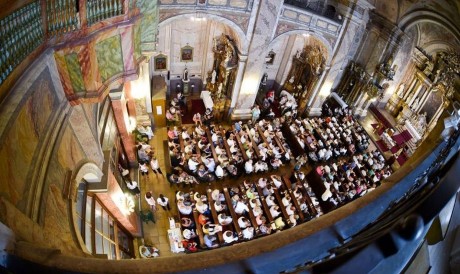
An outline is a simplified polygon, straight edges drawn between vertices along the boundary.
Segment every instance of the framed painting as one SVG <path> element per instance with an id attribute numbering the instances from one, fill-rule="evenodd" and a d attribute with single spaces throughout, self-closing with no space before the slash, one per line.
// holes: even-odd
<path id="1" fill-rule="evenodd" d="M 181 48 L 181 62 L 192 62 L 193 60 L 193 47 L 187 45 Z"/>
<path id="2" fill-rule="evenodd" d="M 167 70 L 167 56 L 163 54 L 160 54 L 154 57 L 154 67 L 155 71 L 162 71 Z"/>

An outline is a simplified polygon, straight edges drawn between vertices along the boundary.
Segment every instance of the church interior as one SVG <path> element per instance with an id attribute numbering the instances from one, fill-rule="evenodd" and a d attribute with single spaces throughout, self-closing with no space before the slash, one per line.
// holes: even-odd
<path id="1" fill-rule="evenodd" d="M 12 273 L 108 273 L 454 273 L 460 269 L 460 161 L 458 157 L 460 146 L 460 2 L 453 0 L 14 0 L 0 0 L 0 216 L 1 272 Z"/>

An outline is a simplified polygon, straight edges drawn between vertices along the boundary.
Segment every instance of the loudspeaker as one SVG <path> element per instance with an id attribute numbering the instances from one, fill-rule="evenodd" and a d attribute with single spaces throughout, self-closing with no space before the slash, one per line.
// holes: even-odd
<path id="1" fill-rule="evenodd" d="M 170 80 L 170 72 L 168 69 L 167 76 L 167 80 Z"/>

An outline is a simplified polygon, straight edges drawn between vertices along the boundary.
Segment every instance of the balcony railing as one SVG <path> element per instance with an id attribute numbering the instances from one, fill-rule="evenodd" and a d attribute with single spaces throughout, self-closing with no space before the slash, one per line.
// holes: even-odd
<path id="1" fill-rule="evenodd" d="M 123 4 L 122 0 L 87 0 L 86 8 L 87 20 L 89 26 L 97 22 L 113 17 L 118 16 L 123 14 Z"/>
<path id="2" fill-rule="evenodd" d="M 35 1 L 17 10 L 0 20 L 0 85 L 5 81 L 8 76 L 21 61 L 43 42 L 44 36 L 42 25 L 41 9 L 39 1 Z"/>
<path id="3" fill-rule="evenodd" d="M 86 27 L 108 19 L 126 14 L 125 5 L 126 0 L 35 0 L 20 8 L 15 10 L 5 17 L 0 20 L 0 85 L 2 85 L 17 66 L 45 41 L 46 38 L 57 37 L 80 30 Z M 46 17 L 42 11 L 42 7 L 46 12 Z"/>

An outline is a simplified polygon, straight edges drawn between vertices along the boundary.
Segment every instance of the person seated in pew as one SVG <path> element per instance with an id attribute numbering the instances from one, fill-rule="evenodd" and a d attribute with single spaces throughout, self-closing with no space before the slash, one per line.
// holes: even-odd
<path id="1" fill-rule="evenodd" d="M 250 226 L 251 224 L 247 218 L 243 216 L 241 216 L 238 220 L 238 224 L 241 229 L 245 229 L 245 228 Z"/>
<path id="2" fill-rule="evenodd" d="M 273 218 L 279 217 L 278 216 L 282 213 L 279 210 L 279 206 L 275 204 L 276 205 L 271 206 L 270 209 L 270 213 Z"/>
<path id="3" fill-rule="evenodd" d="M 267 179 L 262 177 L 260 178 L 259 178 L 258 182 L 258 186 L 262 189 L 266 187 L 267 183 Z"/>
<path id="4" fill-rule="evenodd" d="M 234 205 L 234 209 L 236 214 L 241 215 L 246 213 L 249 212 L 249 208 L 248 207 L 242 200 L 238 198 L 238 200 Z M 237 196 L 236 194 L 235 196 Z"/>
<path id="5" fill-rule="evenodd" d="M 294 215 L 295 214 L 295 210 L 296 210 L 294 206 L 292 204 L 288 204 L 290 205 L 286 206 L 286 212 L 288 216 Z"/>
<path id="6" fill-rule="evenodd" d="M 215 200 L 214 205 L 216 212 L 220 212 L 226 209 L 228 207 L 220 201 L 218 201 L 220 200 L 216 201 Z"/>
<path id="7" fill-rule="evenodd" d="M 184 239 L 185 239 L 189 240 L 197 237 L 197 236 L 194 230 L 192 229 L 184 229 L 182 234 L 183 234 Z"/>
<path id="8" fill-rule="evenodd" d="M 238 237 L 237 237 L 236 233 L 233 232 L 229 230 L 228 230 L 224 232 L 223 235 L 224 242 L 229 244 L 230 243 L 238 241 Z"/>
<path id="9" fill-rule="evenodd" d="M 154 258 L 159 256 L 159 250 L 155 247 L 147 246 L 143 245 L 139 247 L 140 253 L 140 254 L 142 258 Z"/>
<path id="10" fill-rule="evenodd" d="M 197 169 L 197 165 L 198 167 L 199 163 L 196 156 L 195 155 L 191 157 L 188 161 L 188 167 L 190 171 L 195 172 Z"/>
<path id="11" fill-rule="evenodd" d="M 229 224 L 233 221 L 231 216 L 228 216 L 224 213 L 220 213 L 218 216 L 218 221 L 220 225 L 224 226 Z"/>
<path id="12" fill-rule="evenodd" d="M 266 220 L 266 218 L 262 216 L 261 219 L 262 223 L 259 226 L 259 231 L 264 235 L 266 235 L 271 234 L 272 230 L 271 226 L 267 225 Z"/>
<path id="13" fill-rule="evenodd" d="M 249 199 L 253 199 L 257 197 L 258 197 L 255 191 L 255 190 L 250 187 L 250 188 L 247 189 L 246 193 L 246 197 Z"/>
<path id="14" fill-rule="evenodd" d="M 256 217 L 261 216 L 263 213 L 263 211 L 261 207 L 257 205 L 253 208 L 253 215 Z"/>
<path id="15" fill-rule="evenodd" d="M 282 180 L 280 176 L 278 175 L 271 175 L 270 177 L 272 181 L 277 189 L 280 189 L 283 184 L 282 185 Z"/>
<path id="16" fill-rule="evenodd" d="M 206 246 L 206 247 L 211 248 L 215 248 L 219 246 L 219 245 L 216 240 L 218 239 L 215 236 L 207 234 L 205 234 L 204 237 L 204 242 Z"/>
<path id="17" fill-rule="evenodd" d="M 237 176 L 238 174 L 238 170 L 235 164 L 235 161 L 231 161 L 226 167 L 227 170 L 231 177 L 232 176 Z"/>
<path id="18" fill-rule="evenodd" d="M 278 169 L 282 164 L 282 161 L 280 159 L 276 158 L 273 158 L 270 160 L 270 164 L 274 170 Z"/>
<path id="19" fill-rule="evenodd" d="M 259 162 L 258 160 L 254 166 L 254 172 L 263 172 L 268 171 L 268 167 L 267 163 L 266 163 L 261 160 L 259 160 Z"/>
<path id="20" fill-rule="evenodd" d="M 247 240 L 251 240 L 254 236 L 254 228 L 252 227 L 248 227 L 246 228 L 242 231 L 243 237 L 243 238 Z"/>
<path id="21" fill-rule="evenodd" d="M 224 171 L 221 165 L 218 165 L 216 168 L 215 173 L 216 177 L 220 179 L 224 177 L 225 173 L 224 175 Z"/>
<path id="22" fill-rule="evenodd" d="M 293 215 L 289 215 L 289 219 L 291 224 L 291 227 L 293 227 L 297 225 L 297 220 L 299 219 L 299 215 L 295 214 L 291 214 Z"/>
<path id="23" fill-rule="evenodd" d="M 198 222 L 200 225 L 204 225 L 209 222 L 210 222 L 209 217 L 203 214 L 200 214 L 198 218 Z"/>
<path id="24" fill-rule="evenodd" d="M 269 182 L 266 187 L 262 189 L 262 192 L 264 196 L 268 198 L 267 196 L 274 194 L 274 190 L 272 185 Z"/>
<path id="25" fill-rule="evenodd" d="M 287 206 L 291 205 L 291 198 L 288 192 L 286 190 L 285 195 L 282 199 L 282 202 L 283 206 L 287 207 Z"/>
<path id="26" fill-rule="evenodd" d="M 203 225 L 202 230 L 204 234 L 209 235 L 215 235 L 217 233 L 222 231 L 222 226 L 218 224 L 207 223 Z"/>
<path id="27" fill-rule="evenodd" d="M 197 201 L 195 205 L 198 212 L 205 215 L 209 215 L 210 213 L 209 207 L 207 203 L 205 203 L 200 200 L 198 201 Z"/>
<path id="28" fill-rule="evenodd" d="M 285 227 L 285 224 L 282 218 L 283 217 L 279 217 L 277 218 L 276 218 L 274 222 L 276 229 L 281 230 Z"/>
<path id="29" fill-rule="evenodd" d="M 254 171 L 253 162 L 252 160 L 248 160 L 245 164 L 245 168 L 246 174 L 249 174 L 253 172 Z"/>

